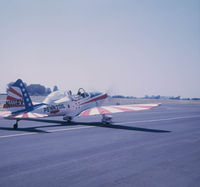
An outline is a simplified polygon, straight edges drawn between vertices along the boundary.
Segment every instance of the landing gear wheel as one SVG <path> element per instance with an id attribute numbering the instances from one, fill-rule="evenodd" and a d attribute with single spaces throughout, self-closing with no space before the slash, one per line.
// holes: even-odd
<path id="1" fill-rule="evenodd" d="M 64 121 L 65 119 L 66 123 L 71 123 L 72 119 L 72 117 L 68 116 L 64 116 L 63 119 Z"/>
<path id="2" fill-rule="evenodd" d="M 66 120 L 61 124 L 65 125 L 69 125 L 67 124 L 71 123 L 71 120 Z"/>
<path id="3" fill-rule="evenodd" d="M 13 128 L 16 129 L 18 128 L 18 124 L 17 123 L 13 125 Z"/>

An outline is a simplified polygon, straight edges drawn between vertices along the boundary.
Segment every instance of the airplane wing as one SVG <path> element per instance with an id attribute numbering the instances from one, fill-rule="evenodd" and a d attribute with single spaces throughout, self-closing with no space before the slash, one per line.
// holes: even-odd
<path id="1" fill-rule="evenodd" d="M 106 106 L 96 107 L 89 109 L 86 110 L 79 114 L 79 116 L 87 116 L 91 115 L 106 114 L 116 113 L 132 111 L 137 111 L 148 110 L 160 105 L 162 105 L 159 103 L 155 104 L 155 103 L 153 104 L 140 104 L 124 105 L 120 105 Z"/>
<path id="2" fill-rule="evenodd" d="M 17 114 L 13 114 L 9 111 L 1 111 L 0 113 L 0 117 L 6 118 L 9 119 L 18 119 L 33 118 L 41 118 L 49 116 L 46 114 L 37 113 L 33 112 L 25 112 Z"/>

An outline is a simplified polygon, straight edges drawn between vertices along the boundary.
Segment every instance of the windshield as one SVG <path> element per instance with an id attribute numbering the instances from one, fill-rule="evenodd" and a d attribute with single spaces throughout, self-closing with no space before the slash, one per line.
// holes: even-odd
<path id="1" fill-rule="evenodd" d="M 101 92 L 90 92 L 90 96 L 93 97 L 95 97 L 102 94 Z"/>

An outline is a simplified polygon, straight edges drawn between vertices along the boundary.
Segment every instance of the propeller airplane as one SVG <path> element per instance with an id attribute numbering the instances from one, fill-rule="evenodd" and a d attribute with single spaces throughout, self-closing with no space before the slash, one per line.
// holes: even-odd
<path id="1" fill-rule="evenodd" d="M 160 103 L 155 104 L 142 104 L 120 105 L 102 106 L 103 102 L 108 96 L 106 93 L 94 92 L 88 93 L 82 88 L 79 89 L 77 94 L 74 94 L 70 91 L 64 94 L 59 91 L 53 92 L 46 97 L 42 103 L 33 103 L 24 83 L 20 78 L 16 82 L 9 87 L 6 102 L 3 106 L 4 111 L 0 111 L 0 116 L 6 119 L 15 120 L 16 122 L 13 126 L 14 130 L 18 128 L 18 121 L 27 119 L 35 121 L 39 118 L 44 118 L 56 116 L 62 116 L 64 121 L 69 122 L 74 118 L 79 116 L 102 115 L 102 120 L 100 121 L 104 124 L 108 124 L 112 123 L 112 118 L 109 114 L 121 112 L 135 111 L 148 110 L 160 105 Z"/>

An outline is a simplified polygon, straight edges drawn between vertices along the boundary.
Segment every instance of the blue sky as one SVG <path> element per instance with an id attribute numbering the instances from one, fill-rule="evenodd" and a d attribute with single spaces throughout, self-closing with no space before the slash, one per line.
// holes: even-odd
<path id="1" fill-rule="evenodd" d="M 39 83 L 52 88 L 55 84 L 61 89 L 71 89 L 75 91 L 80 87 L 90 90 L 107 91 L 112 94 L 120 94 L 137 96 L 152 95 L 180 96 L 185 97 L 200 97 L 200 89 L 199 85 L 200 79 L 200 0 L 168 0 L 166 1 L 158 0 L 74 0 L 9 0 L 0 2 L 0 79 L 0 92 L 4 92 L 8 82 L 14 81 L 19 78 L 23 79 L 28 84 L 35 83 Z"/>

